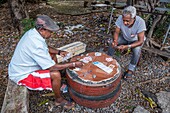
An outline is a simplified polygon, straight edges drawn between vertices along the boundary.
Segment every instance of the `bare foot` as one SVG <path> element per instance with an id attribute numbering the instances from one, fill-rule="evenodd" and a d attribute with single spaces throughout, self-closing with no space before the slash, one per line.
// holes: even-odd
<path id="1" fill-rule="evenodd" d="M 75 106 L 75 103 L 74 102 L 70 102 L 66 100 L 63 98 L 59 98 L 55 101 L 55 105 L 58 106 L 62 106 L 66 109 L 69 110 Z"/>

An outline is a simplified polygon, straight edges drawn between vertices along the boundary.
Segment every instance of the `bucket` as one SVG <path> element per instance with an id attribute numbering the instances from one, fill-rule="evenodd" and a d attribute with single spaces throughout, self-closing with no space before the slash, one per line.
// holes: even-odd
<path id="1" fill-rule="evenodd" d="M 85 62 L 86 62 L 85 65 L 78 70 L 73 68 L 74 69 L 68 69 L 66 70 L 67 76 L 66 74 L 68 84 L 69 86 L 69 91 L 70 95 L 72 98 L 76 103 L 86 107 L 93 108 L 102 108 L 110 105 L 119 97 L 121 90 L 121 70 L 120 66 L 116 60 L 105 54 L 103 53 L 93 52 L 87 54 L 83 56 L 77 56 L 71 59 L 71 61 L 79 60 Z M 90 58 L 89 62 L 82 60 Z M 96 65 L 96 62 L 100 64 L 101 65 Z M 108 70 L 104 70 L 105 67 Z M 111 71 L 107 71 L 110 70 L 111 68 Z"/>

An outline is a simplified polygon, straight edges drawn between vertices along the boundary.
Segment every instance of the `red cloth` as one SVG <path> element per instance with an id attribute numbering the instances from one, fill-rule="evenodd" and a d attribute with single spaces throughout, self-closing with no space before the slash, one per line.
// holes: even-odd
<path id="1" fill-rule="evenodd" d="M 28 77 L 18 82 L 19 85 L 23 85 L 27 87 L 28 89 L 33 90 L 47 90 L 45 89 L 50 90 L 52 90 L 52 87 L 50 75 L 50 71 L 48 70 L 39 70 L 37 71 L 36 71 L 30 74 L 29 75 Z"/>

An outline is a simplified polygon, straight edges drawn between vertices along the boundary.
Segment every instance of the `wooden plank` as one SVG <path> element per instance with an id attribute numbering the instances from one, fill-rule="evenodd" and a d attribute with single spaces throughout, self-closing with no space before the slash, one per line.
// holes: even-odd
<path id="1" fill-rule="evenodd" d="M 166 7 L 155 7 L 155 10 L 162 11 L 170 11 L 170 8 Z M 161 3 L 167 4 L 170 3 L 170 0 L 159 0 L 160 4 Z"/>
<path id="2" fill-rule="evenodd" d="M 170 11 L 170 8 L 168 8 L 156 7 L 155 10 L 162 11 Z"/>
<path id="3" fill-rule="evenodd" d="M 147 9 L 147 6 L 141 5 L 136 5 L 138 4 L 134 5 L 134 7 L 139 8 Z"/>
<path id="4" fill-rule="evenodd" d="M 115 2 L 117 3 L 113 3 L 113 5 L 124 6 L 126 6 L 126 3 L 120 2 Z"/>
<path id="5" fill-rule="evenodd" d="M 140 12 L 148 14 L 157 15 L 169 16 L 170 14 L 166 13 L 153 12 L 151 12 L 140 10 L 137 9 L 137 12 Z"/>
<path id="6" fill-rule="evenodd" d="M 160 2 L 169 3 L 170 3 L 170 0 L 159 0 Z"/>
<path id="7" fill-rule="evenodd" d="M 142 49 L 152 53 L 154 53 L 158 55 L 163 56 L 169 58 L 170 58 L 170 53 L 163 51 L 162 51 L 158 49 L 148 47 L 144 46 Z"/>

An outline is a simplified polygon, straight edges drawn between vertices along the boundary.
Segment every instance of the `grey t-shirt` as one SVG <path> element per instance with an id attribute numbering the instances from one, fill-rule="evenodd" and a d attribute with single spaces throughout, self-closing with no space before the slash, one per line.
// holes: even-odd
<path id="1" fill-rule="evenodd" d="M 124 25 L 122 17 L 122 15 L 120 15 L 116 21 L 115 23 L 118 28 L 120 28 L 124 38 L 128 41 L 134 41 L 138 40 L 137 34 L 143 31 L 146 31 L 146 27 L 145 22 L 141 17 L 137 16 L 136 15 L 136 19 L 135 22 L 131 28 L 129 28 L 129 27 Z"/>

